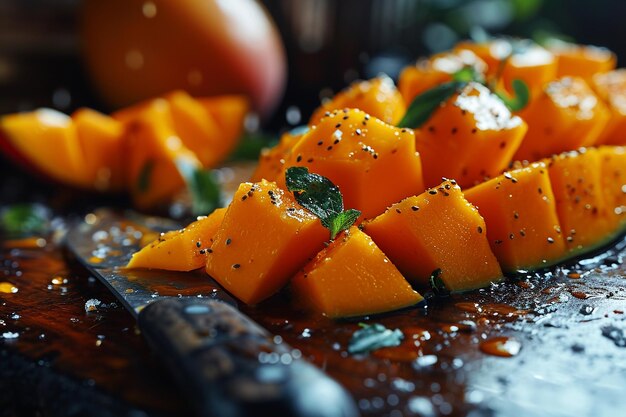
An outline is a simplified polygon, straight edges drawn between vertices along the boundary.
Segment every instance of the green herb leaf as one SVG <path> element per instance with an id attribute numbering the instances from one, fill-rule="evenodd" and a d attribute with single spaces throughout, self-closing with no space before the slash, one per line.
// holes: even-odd
<path id="1" fill-rule="evenodd" d="M 330 223 L 331 240 L 335 239 L 336 235 L 342 231 L 350 228 L 355 222 L 362 213 L 358 210 L 354 209 L 350 209 L 339 213 L 331 218 Z"/>
<path id="2" fill-rule="evenodd" d="M 500 91 L 495 91 L 495 93 L 505 104 L 511 111 L 516 112 L 524 109 L 527 105 L 530 99 L 530 92 L 528 86 L 523 80 L 517 79 L 512 80 L 512 87 L 514 92 L 514 96 L 510 97 L 506 92 Z"/>
<path id="3" fill-rule="evenodd" d="M 136 186 L 138 191 L 142 193 L 148 191 L 150 185 L 150 181 L 152 173 L 154 166 L 154 160 L 147 160 L 144 164 L 137 178 L 137 182 Z"/>
<path id="4" fill-rule="evenodd" d="M 343 198 L 338 187 L 327 178 L 317 174 L 309 172 L 308 168 L 304 167 L 289 167 L 286 173 L 286 181 L 287 189 L 293 193 L 297 202 L 319 218 L 323 226 L 330 230 L 331 240 L 335 238 L 338 233 L 349 228 L 357 219 L 362 212 L 354 209 L 344 211 Z"/>
<path id="5" fill-rule="evenodd" d="M 370 325 L 362 323 L 360 323 L 361 329 L 357 330 L 352 336 L 348 345 L 348 352 L 351 354 L 365 353 L 385 347 L 392 347 L 399 346 L 405 335 L 398 329 L 392 330 L 387 328 L 381 324 L 375 323 Z"/>
<path id="6" fill-rule="evenodd" d="M 202 170 L 189 163 L 183 159 L 177 159 L 176 165 L 185 182 L 192 201 L 192 213 L 195 215 L 205 215 L 210 213 L 217 208 L 221 206 L 222 198 L 221 188 L 215 178 L 215 173 L 211 170 Z"/>
<path id="7" fill-rule="evenodd" d="M 432 272 L 429 281 L 432 289 L 436 296 L 445 297 L 449 295 L 450 293 L 441 277 L 442 270 L 438 268 Z"/>
<path id="8" fill-rule="evenodd" d="M 465 66 L 460 70 L 456 72 L 452 75 L 454 81 L 463 82 L 469 82 L 474 81 L 480 83 L 484 83 L 484 78 L 481 74 L 477 72 L 475 66 Z"/>
<path id="9" fill-rule="evenodd" d="M 456 92 L 468 83 L 464 81 L 453 81 L 447 83 L 441 84 L 417 96 L 412 102 L 408 108 L 406 113 L 398 125 L 398 127 L 419 128 L 427 121 L 438 107 L 452 96 Z"/>
<path id="10" fill-rule="evenodd" d="M 35 234 L 41 234 L 47 232 L 48 228 L 48 221 L 50 216 L 49 212 L 44 206 L 37 204 L 18 204 L 3 208 L 0 212 L 0 227 L 1 231 L 10 236 L 23 236 Z"/>

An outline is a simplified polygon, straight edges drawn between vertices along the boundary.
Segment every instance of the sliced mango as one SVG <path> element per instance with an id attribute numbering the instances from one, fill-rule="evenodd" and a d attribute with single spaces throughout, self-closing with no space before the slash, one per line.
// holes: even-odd
<path id="1" fill-rule="evenodd" d="M 322 227 L 319 219 L 298 205 L 291 194 L 285 192 L 273 183 L 264 180 L 258 183 L 242 183 L 236 192 L 217 233 L 207 259 L 206 272 L 237 298 L 248 304 L 256 304 L 280 290 L 299 269 L 323 247 L 323 243 L 328 237 L 328 230 Z"/>
<path id="2" fill-rule="evenodd" d="M 601 181 L 602 170 L 600 153 L 595 149 L 583 149 L 579 151 L 573 151 L 554 156 L 547 162 L 559 220 L 568 250 L 573 253 L 589 250 L 606 242 L 607 238 L 614 235 L 614 226 L 610 222 Z"/>
<path id="3" fill-rule="evenodd" d="M 417 196 L 410 197 L 393 205 L 384 213 L 364 225 L 364 229 L 396 266 L 412 283 L 424 287 L 428 286 L 431 275 L 436 272 L 450 291 L 463 291 L 483 287 L 501 279 L 502 272 L 487 239 L 487 228 L 476 208 L 465 199 L 460 188 L 455 182 L 445 181 L 439 186 Z"/>
<path id="4" fill-rule="evenodd" d="M 144 247 L 133 255 L 126 267 L 132 269 L 137 268 L 158 269 L 176 271 L 190 271 L 205 266 L 207 257 L 207 251 L 211 246 L 215 235 L 224 217 L 226 208 L 218 208 L 208 216 L 204 216 L 182 229 L 163 233 L 158 239 Z"/>
<path id="5" fill-rule="evenodd" d="M 464 191 L 466 199 L 477 207 L 485 221 L 490 245 L 504 272 L 512 272 L 520 270 L 537 269 L 551 265 L 562 259 L 567 252 L 556 208 L 555 198 L 552 190 L 548 169 L 545 163 L 534 163 L 527 167 L 514 170 Z"/>
<path id="6" fill-rule="evenodd" d="M 541 94 L 520 112 L 520 116 L 527 122 L 529 127 L 527 135 L 513 158 L 520 160 L 536 161 L 542 158 L 581 147 L 594 145 L 610 117 L 609 109 L 602 103 L 582 78 L 566 77 L 548 83 Z"/>
<path id="7" fill-rule="evenodd" d="M 17 153 L 19 160 L 28 166 L 33 167 L 44 175 L 52 179 L 74 185 L 83 186 L 89 185 L 85 174 L 86 168 L 77 137 L 76 129 L 71 118 L 64 114 L 51 109 L 42 108 L 31 112 L 17 113 L 4 116 L 0 119 L 0 129 L 13 153 Z"/>
<path id="8" fill-rule="evenodd" d="M 120 122 L 106 115 L 87 108 L 82 108 L 73 113 L 71 117 L 76 130 L 77 136 L 85 166 L 84 174 L 86 183 L 92 185 L 96 190 L 105 191 L 122 191 L 125 187 L 124 160 L 121 156 L 123 151 L 123 139 L 124 127 Z"/>
<path id="9" fill-rule="evenodd" d="M 608 106 L 611 114 L 610 119 L 602 133 L 597 140 L 597 144 L 620 145 L 626 145 L 626 69 L 618 69 L 605 73 L 599 73 L 594 75 L 592 79 L 592 86 L 598 95 Z"/>
<path id="10" fill-rule="evenodd" d="M 500 174 L 508 165 L 513 155 L 517 150 L 527 130 L 527 125 L 522 119 L 512 114 L 501 100 L 482 85 L 472 82 L 439 107 L 424 126 L 416 134 L 416 148 L 422 157 L 423 173 L 426 186 L 433 187 L 441 182 L 442 177 L 455 179 L 462 187 L 469 186 Z"/>
<path id="11" fill-rule="evenodd" d="M 185 183 L 181 173 L 182 165 L 187 170 L 201 169 L 202 165 L 193 152 L 186 148 L 174 130 L 168 103 L 162 100 L 155 100 L 145 109 L 127 126 L 127 167 L 129 187 L 135 205 L 141 209 L 146 209 L 168 201 Z"/>
<path id="12" fill-rule="evenodd" d="M 487 68 L 486 63 L 473 52 L 471 50 L 461 49 L 461 50 L 446 52 L 434 55 L 427 59 L 422 59 L 417 61 L 416 65 L 404 68 L 399 77 L 398 88 L 408 106 L 412 102 L 415 97 L 432 88 L 440 84 L 447 82 L 452 81 L 454 74 L 465 68 L 472 68 L 476 74 L 485 76 Z"/>
<path id="13" fill-rule="evenodd" d="M 397 124 L 404 115 L 406 111 L 406 107 L 402 96 L 395 86 L 392 80 L 384 75 L 367 81 L 358 81 L 354 83 L 346 89 L 339 93 L 330 101 L 319 107 L 314 113 L 308 125 L 314 125 L 318 124 L 325 114 L 346 108 L 354 108 L 359 109 L 389 124 Z"/>
<path id="14" fill-rule="evenodd" d="M 308 130 L 308 127 L 304 132 L 294 131 L 285 132 L 281 137 L 279 143 L 270 148 L 264 148 L 260 154 L 257 167 L 250 180 L 252 182 L 257 182 L 263 179 L 270 181 L 275 181 L 281 173 L 285 164 L 289 157 L 292 148 L 295 144 Z"/>
<path id="15" fill-rule="evenodd" d="M 411 195 L 418 194 L 424 190 L 422 178 L 420 157 L 415 151 L 415 138 L 412 130 L 395 128 L 359 110 L 353 109 L 346 109 L 341 111 L 335 111 L 322 118 L 320 122 L 300 139 L 296 143 L 277 180 L 278 184 L 284 187 L 286 169 L 291 166 L 306 166 L 312 172 L 325 176 L 338 186 L 343 195 L 345 207 L 361 210 L 365 218 L 372 217 L 382 212 L 391 204 Z"/>
<path id="16" fill-rule="evenodd" d="M 553 41 L 548 46 L 549 50 L 557 57 L 558 63 L 556 77 L 573 76 L 582 78 L 590 82 L 594 74 L 607 72 L 615 69 L 617 60 L 615 54 L 609 50 L 605 48 L 588 45 L 583 45 L 575 44 L 559 41 Z"/>
<path id="17" fill-rule="evenodd" d="M 219 129 L 219 134 L 212 142 L 212 150 L 217 155 L 219 162 L 224 159 L 235 149 L 244 130 L 244 121 L 249 112 L 251 107 L 250 100 L 244 96 L 240 95 L 225 95 L 221 96 L 197 98 L 198 103 L 203 106 L 208 116 L 214 120 Z"/>
<path id="18" fill-rule="evenodd" d="M 612 226 L 613 230 L 622 231 L 626 228 L 626 147 L 616 147 L 607 146 L 599 148 L 601 163 L 601 173 L 600 177 L 601 185 L 601 189 L 604 196 L 609 222 Z"/>
<path id="19" fill-rule="evenodd" d="M 356 227 L 351 227 L 349 231 L 340 235 L 317 255 L 304 269 L 295 276 L 291 283 L 291 289 L 299 306 L 304 305 L 320 313 L 332 318 L 359 316 L 390 311 L 414 305 L 423 300 L 422 296 L 413 289 L 396 268 L 370 238 Z"/>

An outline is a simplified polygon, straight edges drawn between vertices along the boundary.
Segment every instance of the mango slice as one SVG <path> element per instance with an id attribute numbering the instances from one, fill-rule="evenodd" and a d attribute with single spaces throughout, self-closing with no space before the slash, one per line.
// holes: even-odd
<path id="1" fill-rule="evenodd" d="M 610 72 L 595 74 L 592 79 L 592 86 L 598 95 L 605 103 L 609 107 L 611 115 L 610 119 L 599 138 L 597 140 L 597 144 L 620 145 L 626 145 L 626 69 L 619 69 Z"/>
<path id="2" fill-rule="evenodd" d="M 249 99 L 242 95 L 221 95 L 223 96 L 205 97 L 196 99 L 199 104 L 205 109 L 207 116 L 213 119 L 217 125 L 218 129 L 218 136 L 211 140 L 212 151 L 217 157 L 219 161 L 223 160 L 235 149 L 244 130 L 244 121 L 251 108 L 251 104 Z"/>
<path id="3" fill-rule="evenodd" d="M 583 149 L 579 151 L 573 151 L 554 156 L 547 162 L 559 220 L 568 250 L 574 253 L 592 249 L 603 243 L 614 234 L 614 225 L 610 224 L 601 181 L 601 156 L 596 149 Z"/>
<path id="4" fill-rule="evenodd" d="M 129 187 L 133 201 L 138 208 L 146 209 L 167 201 L 179 190 L 184 186 L 184 181 L 180 173 L 180 167 L 184 166 L 189 170 L 200 169 L 202 165 L 193 152 L 186 148 L 174 130 L 168 103 L 163 100 L 155 100 L 127 126 L 127 150 L 128 159 L 127 164 Z"/>
<path id="5" fill-rule="evenodd" d="M 426 186 L 433 187 L 441 182 L 442 177 L 455 179 L 462 187 L 470 186 L 487 178 L 499 175 L 508 165 L 513 155 L 518 148 L 527 130 L 527 125 L 522 119 L 512 114 L 501 100 L 482 85 L 472 82 L 438 108 L 422 128 L 416 132 L 416 148 L 422 157 L 423 173 Z"/>
<path id="6" fill-rule="evenodd" d="M 317 255 L 304 269 L 295 276 L 291 283 L 291 289 L 299 306 L 304 305 L 320 313 L 332 318 L 359 316 L 390 311 L 414 305 L 423 300 L 422 296 L 413 289 L 396 268 L 370 238 L 355 226 L 340 235 Z"/>
<path id="7" fill-rule="evenodd" d="M 252 182 L 257 182 L 263 179 L 270 181 L 275 181 L 281 173 L 285 164 L 289 157 L 292 148 L 295 144 L 309 128 L 301 133 L 296 130 L 286 132 L 282 135 L 278 144 L 270 148 L 264 148 L 260 154 L 257 167 L 250 180 Z"/>
<path id="8" fill-rule="evenodd" d="M 604 196 L 608 218 L 613 230 L 617 230 L 618 234 L 626 228 L 626 147 L 613 147 L 607 146 L 599 148 L 601 163 L 601 172 L 600 177 L 601 185 L 601 189 Z"/>
<path id="9" fill-rule="evenodd" d="M 122 124 L 109 116 L 87 108 L 82 108 L 73 113 L 71 117 L 76 130 L 77 136 L 85 166 L 84 176 L 86 184 L 91 184 L 96 190 L 105 191 L 122 191 L 125 187 L 124 160 L 121 156 L 123 151 L 123 138 L 124 128 Z"/>
<path id="10" fill-rule="evenodd" d="M 408 280 L 419 286 L 428 287 L 431 275 L 439 269 L 438 275 L 450 291 L 464 291 L 486 286 L 502 278 L 502 272 L 487 239 L 487 228 L 477 209 L 466 200 L 456 182 L 446 181 L 439 186 L 417 196 L 411 197 L 393 205 L 384 213 L 363 225 L 365 230 Z"/>
<path id="11" fill-rule="evenodd" d="M 218 208 L 208 216 L 204 216 L 182 229 L 163 233 L 158 239 L 144 247 L 133 255 L 126 267 L 132 269 L 137 268 L 158 269 L 176 271 L 190 271 L 205 266 L 207 257 L 207 251 L 211 246 L 215 235 L 224 218 L 226 208 Z"/>
<path id="12" fill-rule="evenodd" d="M 485 76 L 487 68 L 486 63 L 473 52 L 469 50 L 462 49 L 457 51 L 453 51 L 436 54 L 427 59 L 422 59 L 417 61 L 416 65 L 404 68 L 399 77 L 398 88 L 408 106 L 412 102 L 415 97 L 432 88 L 440 84 L 452 81 L 454 74 L 459 71 L 465 68 L 472 68 L 476 74 Z"/>
<path id="13" fill-rule="evenodd" d="M 365 218 L 372 217 L 381 213 L 391 204 L 400 200 L 407 196 L 418 194 L 424 190 L 421 168 L 420 156 L 415 151 L 415 138 L 412 130 L 395 128 L 359 110 L 353 109 L 347 109 L 340 111 L 335 111 L 326 116 L 294 145 L 281 173 L 276 182 L 284 188 L 286 169 L 291 166 L 306 166 L 312 172 L 325 176 L 338 186 L 343 195 L 345 207 L 361 210 Z"/>
<path id="14" fill-rule="evenodd" d="M 328 230 L 321 225 L 319 219 L 298 205 L 291 194 L 285 192 L 273 183 L 264 180 L 258 183 L 242 183 L 236 192 L 217 233 L 207 259 L 206 272 L 237 298 L 248 304 L 256 304 L 270 296 L 282 288 L 297 271 L 323 247 L 323 243 L 328 237 Z"/>
<path id="15" fill-rule="evenodd" d="M 310 120 L 309 125 L 314 125 L 318 124 L 325 114 L 337 110 L 341 110 L 345 108 L 355 108 L 363 111 L 371 116 L 379 119 L 389 124 L 396 125 L 404 115 L 406 111 L 406 107 L 402 96 L 395 86 L 391 78 L 385 75 L 366 81 L 358 81 L 354 83 L 346 89 L 339 93 L 330 101 L 319 107 L 314 113 Z"/>
<path id="16" fill-rule="evenodd" d="M 615 54 L 609 50 L 605 48 L 588 45 L 581 45 L 558 41 L 553 41 L 548 46 L 549 50 L 556 56 L 558 61 L 556 77 L 573 76 L 583 78 L 589 83 L 594 74 L 607 72 L 615 69 L 617 61 Z"/>
<path id="17" fill-rule="evenodd" d="M 514 170 L 464 191 L 467 200 L 477 207 L 487 226 L 487 236 L 492 249 L 504 272 L 513 272 L 520 270 L 537 269 L 551 265 L 563 258 L 566 253 L 566 248 L 556 208 L 555 198 L 552 190 L 548 169 L 544 162 L 531 164 L 527 167 Z"/>
<path id="18" fill-rule="evenodd" d="M 531 97 L 536 97 L 541 91 L 545 83 L 554 79 L 557 71 L 557 61 L 553 54 L 542 47 L 530 41 L 525 41 L 501 39 L 495 39 L 484 43 L 475 43 L 470 41 L 460 42 L 454 50 L 471 50 L 485 62 L 488 66 L 487 76 L 489 81 L 494 81 L 507 92 L 512 93 L 512 80 L 521 79 L 529 88 Z"/>
<path id="19" fill-rule="evenodd" d="M 84 186 L 88 183 L 85 179 L 86 168 L 76 134 L 76 129 L 70 117 L 52 109 L 43 108 L 32 112 L 18 113 L 7 115 L 0 118 L 0 130 L 5 138 L 12 154 L 17 154 L 19 160 L 28 167 L 33 167 L 44 175 L 52 179 L 79 186 Z"/>
<path id="20" fill-rule="evenodd" d="M 593 145 L 601 134 L 610 116 L 608 108 L 602 103 L 582 78 L 566 77 L 548 83 L 544 89 L 542 94 L 530 103 L 527 108 L 520 112 L 520 116 L 527 122 L 529 127 L 527 135 L 513 158 L 519 160 L 536 161 L 542 158 L 581 147 Z"/>

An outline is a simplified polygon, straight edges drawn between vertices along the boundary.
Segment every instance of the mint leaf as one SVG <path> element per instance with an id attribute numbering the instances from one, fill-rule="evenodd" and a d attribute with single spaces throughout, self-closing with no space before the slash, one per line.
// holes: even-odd
<path id="1" fill-rule="evenodd" d="M 293 193 L 297 202 L 320 219 L 322 225 L 330 230 L 331 240 L 335 238 L 338 233 L 349 228 L 356 220 L 360 216 L 361 212 L 354 209 L 344 211 L 343 199 L 340 189 L 327 178 L 317 174 L 309 172 L 308 168 L 304 167 L 289 167 L 286 172 L 286 181 L 287 189 Z"/>
<path id="2" fill-rule="evenodd" d="M 192 206 L 191 210 L 194 215 L 205 215 L 210 213 L 217 208 L 221 206 L 222 195 L 221 188 L 218 183 L 212 170 L 206 170 L 200 169 L 183 159 L 176 159 L 176 166 L 184 181 L 191 197 Z"/>
<path id="3" fill-rule="evenodd" d="M 25 236 L 35 234 L 41 234 L 47 232 L 48 229 L 50 213 L 44 206 L 37 204 L 17 204 L 3 208 L 0 212 L 0 231 L 9 236 Z"/>
<path id="4" fill-rule="evenodd" d="M 385 347 L 392 347 L 399 346 L 404 337 L 404 335 L 400 329 L 391 330 L 382 325 L 377 323 L 369 325 L 368 324 L 360 323 L 361 329 L 356 331 L 352 336 L 348 345 L 348 352 L 351 354 L 365 353 Z"/>
<path id="5" fill-rule="evenodd" d="M 432 289 L 436 296 L 443 297 L 448 296 L 450 293 L 441 277 L 442 272 L 440 268 L 436 268 L 431 274 L 429 279 L 430 285 Z"/>
<path id="6" fill-rule="evenodd" d="M 483 75 L 476 71 L 476 67 L 469 65 L 471 66 L 466 66 L 452 75 L 454 81 L 465 82 L 469 82 L 474 81 L 480 83 L 484 83 L 484 79 Z"/>
<path id="7" fill-rule="evenodd" d="M 138 191 L 142 193 L 147 192 L 150 186 L 150 181 L 152 173 L 154 166 L 154 160 L 147 160 L 142 167 L 139 174 L 137 178 L 137 182 L 136 186 Z"/>
<path id="8" fill-rule="evenodd" d="M 362 213 L 358 210 L 354 209 L 350 209 L 342 212 L 338 214 L 331 218 L 330 223 L 331 240 L 335 239 L 336 235 L 345 230 L 349 229 L 355 222 Z"/>
<path id="9" fill-rule="evenodd" d="M 523 80 L 517 79 L 512 80 L 512 86 L 514 94 L 511 98 L 506 92 L 500 91 L 495 91 L 495 93 L 505 104 L 511 111 L 516 112 L 520 111 L 526 107 L 530 99 L 530 92 L 528 86 Z"/>
<path id="10" fill-rule="evenodd" d="M 439 106 L 450 98 L 455 93 L 466 85 L 467 81 L 452 81 L 447 83 L 441 84 L 415 97 L 409 106 L 402 120 L 398 123 L 398 127 L 405 128 L 419 128 L 427 121 Z"/>

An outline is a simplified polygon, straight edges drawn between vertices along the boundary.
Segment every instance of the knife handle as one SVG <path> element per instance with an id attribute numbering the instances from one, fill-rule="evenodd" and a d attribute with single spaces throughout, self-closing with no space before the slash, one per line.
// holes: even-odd
<path id="1" fill-rule="evenodd" d="M 153 349 L 168 366 L 176 378 L 182 391 L 187 394 L 195 409 L 198 416 L 242 417 L 249 416 L 340 417 L 353 417 L 359 414 L 352 398 L 340 385 L 314 366 L 300 358 L 299 352 L 269 333 L 236 309 L 220 301 L 195 298 L 168 298 L 151 303 L 140 312 L 138 321 L 140 330 Z"/>

